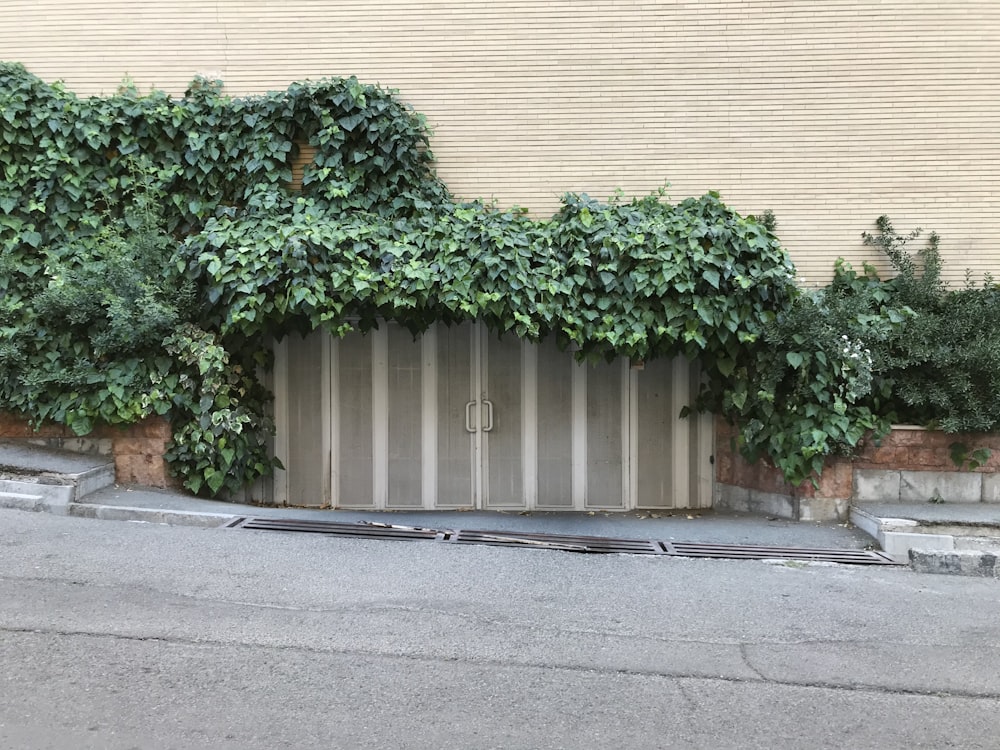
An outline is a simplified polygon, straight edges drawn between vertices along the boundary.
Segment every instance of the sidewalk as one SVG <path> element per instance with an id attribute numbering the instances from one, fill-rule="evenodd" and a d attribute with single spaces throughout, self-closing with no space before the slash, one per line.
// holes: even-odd
<path id="1" fill-rule="evenodd" d="M 197 498 L 182 492 L 113 484 L 113 468 L 107 457 L 75 454 L 11 441 L 0 441 L 0 507 L 12 507 L 96 518 L 212 527 L 224 525 L 242 517 L 290 518 L 345 523 L 368 521 L 444 529 L 509 531 L 749 545 L 846 549 L 866 549 L 873 540 L 857 529 L 844 524 L 798 522 L 738 512 L 703 510 L 637 511 L 622 513 L 502 512 L 394 511 L 377 512 L 253 506 Z M 85 478 L 99 475 L 102 486 L 80 485 Z"/>
<path id="2" fill-rule="evenodd" d="M 517 512 L 385 511 L 331 510 L 243 505 L 202 499 L 176 493 L 140 487 L 111 486 L 85 497 L 80 504 L 93 509 L 94 517 L 111 517 L 164 522 L 214 525 L 218 514 L 229 520 L 245 517 L 288 518 L 345 523 L 368 521 L 440 529 L 511 531 L 624 538 L 651 538 L 688 542 L 849 549 L 864 549 L 871 546 L 872 539 L 859 530 L 844 524 L 799 522 L 734 512 L 706 510 L 640 511 L 622 513 Z"/>
<path id="3" fill-rule="evenodd" d="M 1000 536 L 1000 505 L 946 504 L 914 507 L 888 504 L 868 504 L 852 509 L 852 524 L 801 522 L 732 511 L 698 510 L 630 511 L 625 513 L 388 511 L 326 510 L 245 505 L 198 498 L 181 492 L 114 484 L 113 466 L 107 457 L 68 453 L 14 441 L 0 441 L 0 506 L 92 518 L 221 528 L 242 518 L 276 518 L 347 523 L 369 521 L 442 530 L 471 530 L 558 534 L 614 538 L 651 539 L 679 542 L 850 550 L 881 548 L 920 571 L 1000 577 L 1000 564 L 991 546 L 993 532 Z M 981 537 L 978 543 L 954 542 L 969 535 Z M 914 547 L 922 550 L 916 557 L 909 550 Z"/>

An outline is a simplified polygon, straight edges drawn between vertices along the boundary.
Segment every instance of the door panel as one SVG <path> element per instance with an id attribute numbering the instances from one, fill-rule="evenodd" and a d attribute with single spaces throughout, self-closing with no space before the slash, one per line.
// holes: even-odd
<path id="1" fill-rule="evenodd" d="M 318 336 L 312 335 L 303 337 L 293 333 L 284 340 L 284 353 L 287 358 L 286 376 L 288 385 L 300 396 L 287 410 L 286 455 L 283 462 L 287 476 L 295 476 L 298 480 L 294 504 L 321 508 L 329 504 L 329 446 L 323 443 L 323 411 L 316 406 L 329 402 L 325 390 L 323 359 L 323 347 Z"/>
<path id="2" fill-rule="evenodd" d="M 333 444 L 338 445 L 334 473 L 334 493 L 333 504 L 337 507 L 374 507 L 373 412 L 372 406 L 373 386 L 373 362 L 372 337 L 351 334 L 335 342 L 334 388 L 337 417 L 332 427 L 337 436 Z"/>
<path id="3" fill-rule="evenodd" d="M 672 360 L 661 359 L 649 362 L 636 374 L 632 387 L 634 410 L 632 417 L 635 448 L 633 457 L 634 465 L 635 506 L 642 508 L 689 508 L 710 507 L 713 488 L 712 464 L 713 436 L 712 415 L 694 415 L 680 418 L 681 409 L 695 400 L 701 375 L 698 365 L 680 357 Z"/>
<path id="4" fill-rule="evenodd" d="M 388 450 L 387 465 L 388 477 L 387 508 L 422 508 L 422 426 L 423 362 L 421 342 L 401 326 L 387 326 L 387 388 L 388 420 L 386 441 Z"/>
<path id="5" fill-rule="evenodd" d="M 641 507 L 674 507 L 673 486 L 673 464 L 664 455 L 664 437 L 671 434 L 677 415 L 684 404 L 675 405 L 671 393 L 672 360 L 661 359 L 647 363 L 636 378 L 637 422 L 637 504 Z"/>
<path id="6" fill-rule="evenodd" d="M 285 346 L 284 437 L 286 446 L 283 496 L 293 503 L 329 501 L 337 507 L 410 509 L 463 507 L 564 510 L 690 507 L 706 507 L 711 501 L 711 417 L 680 421 L 677 415 L 697 387 L 697 368 L 683 361 L 658 360 L 630 370 L 627 362 L 579 364 L 552 339 L 536 344 L 484 332 L 482 324 L 466 323 L 454 326 L 438 325 L 417 339 L 401 327 L 389 323 L 364 336 L 354 333 L 318 348 L 291 339 Z M 318 399 L 309 384 L 329 382 L 328 395 Z M 329 417 L 308 417 L 325 398 Z M 318 441 L 311 423 L 326 424 Z M 333 462 L 323 462 L 324 445 Z"/>
<path id="7" fill-rule="evenodd" d="M 573 506 L 572 482 L 573 464 L 573 428 L 572 421 L 573 369 L 575 365 L 570 354 L 559 350 L 554 340 L 550 339 L 537 344 L 536 406 L 537 434 L 537 507 L 568 510 Z"/>
<path id="8" fill-rule="evenodd" d="M 586 508 L 624 508 L 623 483 L 624 464 L 627 454 L 624 443 L 623 424 L 623 368 L 620 360 L 609 364 L 589 365 L 586 371 Z"/>
<path id="9" fill-rule="evenodd" d="M 474 324 L 465 323 L 454 326 L 437 325 L 435 330 L 436 344 L 435 354 L 437 386 L 436 438 L 437 491 L 434 500 L 434 507 L 475 507 L 476 501 L 473 484 L 474 473 L 473 458 L 474 451 L 473 436 L 467 429 L 467 415 L 474 426 L 476 415 L 465 407 L 468 402 L 475 400 L 472 342 Z"/>
<path id="10" fill-rule="evenodd" d="M 483 494 L 486 508 L 525 508 L 523 447 L 524 443 L 522 406 L 524 386 L 522 375 L 522 341 L 512 336 L 499 337 L 487 334 L 483 348 L 484 398 L 481 405 L 484 461 L 484 483 Z"/>

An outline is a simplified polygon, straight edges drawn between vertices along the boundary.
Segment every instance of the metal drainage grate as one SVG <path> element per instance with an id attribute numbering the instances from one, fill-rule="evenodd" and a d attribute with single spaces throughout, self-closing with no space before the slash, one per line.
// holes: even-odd
<path id="1" fill-rule="evenodd" d="M 669 550 L 667 554 L 687 557 L 737 559 L 784 559 L 862 565 L 893 565 L 900 564 L 882 552 L 869 550 L 779 547 L 700 543 L 660 542 Z"/>
<path id="2" fill-rule="evenodd" d="M 765 559 L 780 559 L 860 565 L 901 565 L 883 552 L 868 550 L 780 547 L 703 543 L 694 543 L 505 531 L 469 530 L 440 530 L 364 521 L 356 523 L 347 523 L 271 518 L 238 518 L 226 527 L 259 530 L 317 533 L 366 539 L 429 540 L 460 544 L 471 544 L 556 550 L 596 554 L 633 554 L 701 558 L 760 560 Z"/>
<path id="3" fill-rule="evenodd" d="M 624 539 L 584 536 L 534 533 L 469 530 L 458 530 L 447 540 L 459 544 L 482 544 L 498 546 L 535 547 L 599 554 L 623 553 L 632 554 L 666 554 L 656 542 L 638 539 Z"/>
<path id="4" fill-rule="evenodd" d="M 291 519 L 261 518 L 244 518 L 232 523 L 228 527 L 257 530 L 301 532 L 374 539 L 419 540 L 434 540 L 448 533 L 424 528 L 394 526 L 383 524 L 367 524 L 345 523 Z"/>

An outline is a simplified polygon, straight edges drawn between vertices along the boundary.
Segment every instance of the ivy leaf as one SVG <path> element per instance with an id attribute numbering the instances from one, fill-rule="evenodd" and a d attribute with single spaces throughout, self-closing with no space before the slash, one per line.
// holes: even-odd
<path id="1" fill-rule="evenodd" d="M 735 362 L 729 358 L 719 358 L 716 362 L 716 367 L 721 374 L 726 377 L 730 377 L 733 373 L 735 369 Z"/>
<path id="2" fill-rule="evenodd" d="M 344 130 L 348 132 L 352 132 L 362 122 L 366 119 L 365 112 L 357 112 L 357 113 L 339 118 L 337 121 L 338 125 Z"/>
<path id="3" fill-rule="evenodd" d="M 786 359 L 789 364 L 795 369 L 799 369 L 802 365 L 804 361 L 804 358 L 802 354 L 797 352 L 788 352 L 786 355 Z"/>

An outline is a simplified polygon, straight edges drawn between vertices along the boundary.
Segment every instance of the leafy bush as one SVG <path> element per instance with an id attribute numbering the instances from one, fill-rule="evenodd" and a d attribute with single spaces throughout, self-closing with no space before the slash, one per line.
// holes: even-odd
<path id="1" fill-rule="evenodd" d="M 194 493 L 205 490 L 213 496 L 222 491 L 234 492 L 244 486 L 249 479 L 267 475 L 276 463 L 268 456 L 266 439 L 273 431 L 273 424 L 260 407 L 270 398 L 257 379 L 257 362 L 237 363 L 218 341 L 217 337 L 188 323 L 164 340 L 165 351 L 172 357 L 176 373 L 155 381 L 152 399 L 170 394 L 181 418 L 176 419 L 172 441 L 164 457 L 173 466 L 183 467 L 184 485 Z"/>
<path id="2" fill-rule="evenodd" d="M 721 410 L 740 427 L 740 450 L 751 462 L 767 456 L 794 485 L 820 474 L 827 456 L 852 453 L 866 436 L 877 440 L 898 422 L 926 425 L 950 432 L 992 431 L 1000 424 L 1000 290 L 988 276 L 981 288 L 947 289 L 942 282 L 939 238 L 933 233 L 915 254 L 906 246 L 921 235 L 919 230 L 900 236 L 884 215 L 877 220 L 877 234 L 863 233 L 864 244 L 884 252 L 895 274 L 884 281 L 869 263 L 860 274 L 842 260 L 836 262 L 833 282 L 823 289 L 802 294 L 767 327 L 757 357 L 725 396 Z"/>
<path id="3" fill-rule="evenodd" d="M 768 327 L 751 367 L 726 395 L 722 410 L 741 426 L 740 449 L 751 462 L 767 456 L 790 483 L 797 484 L 819 475 L 829 455 L 850 454 L 868 433 L 883 434 L 891 423 L 873 404 L 881 347 L 899 331 L 910 313 L 879 302 L 880 291 L 869 287 L 869 307 L 856 306 L 854 296 L 843 294 L 841 288 L 833 284 L 825 290 L 801 293 L 792 307 L 778 316 Z"/>
<path id="4" fill-rule="evenodd" d="M 344 78 L 290 85 L 286 91 L 239 99 L 223 97 L 220 82 L 196 80 L 181 101 L 156 92 L 144 96 L 127 86 L 112 97 L 80 100 L 58 85 L 46 85 L 17 65 L 0 64 L 0 245 L 0 403 L 37 419 L 54 419 L 85 433 L 96 420 L 127 423 L 153 412 L 169 415 L 175 434 L 167 459 L 189 488 L 211 494 L 240 486 L 270 470 L 264 450 L 269 396 L 254 382 L 267 339 L 323 326 L 337 334 L 394 319 L 417 333 L 432 322 L 483 319 L 490 328 L 532 338 L 551 335 L 586 358 L 689 356 L 706 364 L 705 402 L 720 402 L 731 378 L 753 358 L 766 325 L 792 303 L 793 266 L 766 223 L 732 212 L 715 193 L 669 205 L 661 193 L 627 202 L 568 195 L 553 218 L 536 222 L 519 210 L 502 211 L 479 202 L 456 203 L 433 174 L 424 121 L 384 90 Z M 317 150 L 298 195 L 287 190 L 294 153 L 305 143 Z M 153 184 L 163 214 L 137 223 L 136 185 Z"/>
<path id="5" fill-rule="evenodd" d="M 829 454 L 851 451 L 867 432 L 883 432 L 891 419 L 931 422 L 950 430 L 991 429 L 999 419 L 1000 319 L 996 287 L 948 292 L 941 285 L 936 235 L 914 256 L 885 217 L 865 242 L 885 252 L 897 273 L 888 282 L 840 263 L 833 283 L 820 293 L 796 290 L 792 264 L 773 233 L 773 217 L 741 217 L 712 193 L 670 205 L 661 192 L 628 201 L 567 194 L 557 215 L 541 221 L 478 202 L 456 203 L 434 173 L 423 120 L 385 91 L 350 78 L 291 84 L 285 91 L 238 99 L 223 96 L 220 82 L 195 79 L 183 100 L 123 87 L 114 97 L 82 99 L 9 63 L 0 66 L 0 404 L 37 420 L 52 419 L 85 434 L 96 422 L 129 423 L 154 413 L 170 417 L 174 435 L 167 459 L 189 489 L 210 494 L 237 489 L 271 470 L 265 449 L 269 395 L 258 383 L 268 339 L 323 327 L 338 335 L 393 319 L 417 333 L 435 321 L 483 320 L 491 329 L 533 339 L 551 335 L 584 358 L 687 356 L 701 360 L 705 376 L 698 406 L 722 412 L 742 425 L 742 449 L 750 459 L 768 455 L 794 483 L 816 475 Z M 305 143 L 317 150 L 297 194 L 288 190 L 292 160 Z"/>
<path id="6" fill-rule="evenodd" d="M 159 229 L 158 192 L 152 187 L 135 195 L 121 218 L 110 217 L 89 232 L 65 236 L 64 241 L 41 247 L 17 270 L 6 266 L 1 275 L 7 285 L 0 304 L 1 326 L 0 363 L 6 407 L 29 414 L 37 420 L 50 419 L 68 424 L 76 433 L 87 434 L 96 422 L 129 423 L 167 408 L 164 403 L 141 403 L 153 373 L 166 366 L 160 352 L 161 341 L 176 328 L 193 298 L 193 288 L 168 268 L 174 242 Z M 5 263 L 13 263 L 18 255 L 7 254 Z"/>
<path id="7" fill-rule="evenodd" d="M 933 426 L 949 432 L 992 431 L 1000 425 L 1000 299 L 1000 290 L 989 275 L 978 289 L 967 281 L 966 287 L 958 290 L 948 290 L 940 278 L 941 264 L 938 235 L 930 233 L 926 244 L 914 255 L 906 250 L 906 244 L 920 235 L 918 230 L 904 237 L 898 234 L 887 217 L 883 216 L 877 221 L 878 235 L 863 234 L 866 244 L 886 252 L 896 276 L 883 282 L 873 271 L 868 271 L 868 284 L 881 289 L 892 305 L 909 308 L 913 313 L 883 347 L 876 407 L 895 421 Z M 863 305 L 865 301 L 855 298 L 854 302 Z"/>

